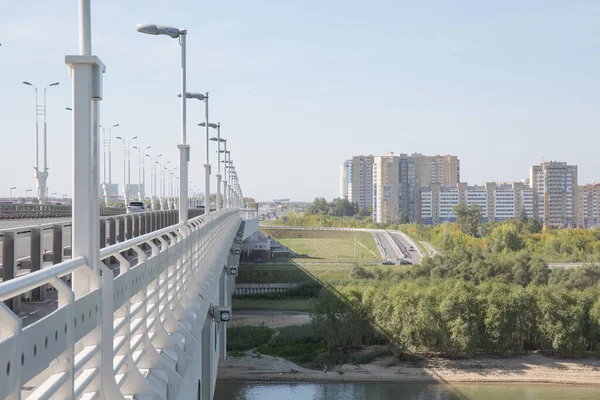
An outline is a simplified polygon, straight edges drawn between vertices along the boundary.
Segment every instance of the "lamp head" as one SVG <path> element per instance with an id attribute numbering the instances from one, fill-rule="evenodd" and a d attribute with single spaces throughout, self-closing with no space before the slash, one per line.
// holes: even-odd
<path id="1" fill-rule="evenodd" d="M 138 32 L 146 34 L 157 35 L 166 35 L 172 38 L 178 38 L 181 34 L 185 34 L 186 32 L 185 30 L 181 30 L 177 28 L 163 25 L 151 24 L 138 24 L 136 28 Z"/>
<path id="2" fill-rule="evenodd" d="M 27 81 L 23 81 L 22 83 L 29 86 L 33 86 L 33 84 Z"/>
<path id="3" fill-rule="evenodd" d="M 208 96 L 202 93 L 191 92 L 187 92 L 186 94 L 186 98 L 191 99 L 197 99 L 202 101 L 208 98 Z M 177 96 L 180 97 L 181 97 L 181 93 L 178 93 Z"/>
<path id="4" fill-rule="evenodd" d="M 112 127 L 112 128 L 120 126 L 120 125 L 118 122 L 116 125 L 115 123 Z"/>
<path id="5" fill-rule="evenodd" d="M 59 85 L 59 82 L 54 82 L 52 83 L 51 83 L 47 86 L 55 86 Z"/>

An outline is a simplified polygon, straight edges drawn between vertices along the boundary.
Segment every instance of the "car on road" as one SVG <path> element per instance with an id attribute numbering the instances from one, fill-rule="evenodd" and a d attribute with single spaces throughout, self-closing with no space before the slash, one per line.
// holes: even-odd
<path id="1" fill-rule="evenodd" d="M 404 259 L 403 259 L 401 260 L 400 261 L 400 265 L 412 265 L 412 262 L 408 260 Z"/>
<path id="2" fill-rule="evenodd" d="M 415 248 L 413 246 L 409 246 L 409 250 L 411 251 L 415 251 Z"/>
<path id="3" fill-rule="evenodd" d="M 394 262 L 390 260 L 386 260 L 382 262 L 382 265 L 394 265 Z"/>
<path id="4" fill-rule="evenodd" d="M 127 213 L 140 213 L 147 212 L 147 208 L 145 203 L 141 201 L 131 201 L 127 207 Z"/>
<path id="5" fill-rule="evenodd" d="M 254 260 L 254 263 L 265 263 L 266 261 L 266 259 L 261 257 L 262 258 L 258 258 Z"/>

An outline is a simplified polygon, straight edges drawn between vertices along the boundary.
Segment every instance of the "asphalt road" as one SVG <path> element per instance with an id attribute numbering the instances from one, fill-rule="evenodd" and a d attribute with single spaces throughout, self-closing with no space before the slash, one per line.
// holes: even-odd
<path id="1" fill-rule="evenodd" d="M 385 259 L 396 260 L 404 257 L 401 251 L 395 243 L 390 238 L 386 233 L 374 231 L 373 234 L 379 241 L 383 250 L 383 255 Z"/>
<path id="2" fill-rule="evenodd" d="M 400 232 L 389 232 L 396 245 L 398 246 L 405 255 L 413 264 L 417 264 L 421 262 L 423 256 L 421 252 L 414 242 L 404 234 Z M 413 250 L 409 250 L 412 246 Z"/>
<path id="3" fill-rule="evenodd" d="M 71 218 L 44 218 L 40 219 L 29 219 L 7 220 L 0 220 L 0 231 L 4 230 L 17 228 L 22 227 L 29 227 L 37 225 L 54 224 L 52 223 L 62 222 L 62 223 L 71 221 Z"/>

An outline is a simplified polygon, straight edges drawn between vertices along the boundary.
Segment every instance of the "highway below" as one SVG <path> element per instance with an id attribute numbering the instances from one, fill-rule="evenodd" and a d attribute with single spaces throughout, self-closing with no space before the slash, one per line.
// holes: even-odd
<path id="1" fill-rule="evenodd" d="M 396 232 L 390 231 L 389 233 L 392 239 L 403 254 L 405 258 L 412 262 L 414 264 L 418 264 L 422 261 L 423 255 L 418 247 L 407 235 L 401 232 Z"/>
<path id="2" fill-rule="evenodd" d="M 391 238 L 386 232 L 380 231 L 373 231 L 372 233 L 381 252 L 384 259 L 389 260 L 396 260 L 404 257 L 401 251 Z"/>

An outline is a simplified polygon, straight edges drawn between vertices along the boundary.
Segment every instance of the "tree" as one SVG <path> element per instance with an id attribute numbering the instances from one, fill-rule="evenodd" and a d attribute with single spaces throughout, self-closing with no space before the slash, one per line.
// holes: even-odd
<path id="1" fill-rule="evenodd" d="M 462 232 L 471 236 L 475 237 L 479 231 L 481 215 L 481 211 L 478 205 L 473 204 L 469 207 L 465 204 L 461 204 L 454 207 L 453 211 L 456 216 L 457 220 L 457 224 L 459 228 Z"/>
<path id="2" fill-rule="evenodd" d="M 245 203 L 256 203 L 255 199 L 251 197 L 244 197 L 243 199 Z"/>
<path id="3" fill-rule="evenodd" d="M 309 214 L 324 214 L 326 215 L 328 213 L 329 209 L 326 199 L 317 197 L 311 205 L 307 208 L 306 212 Z"/>

